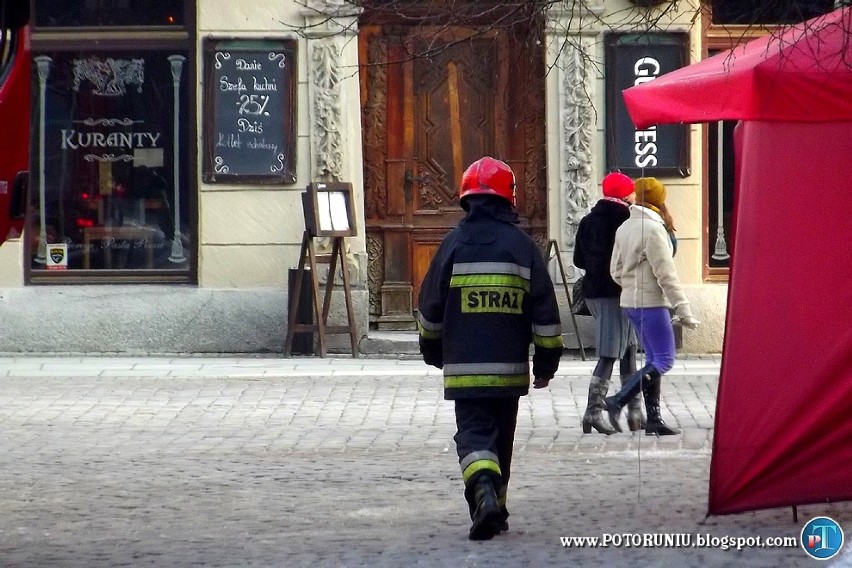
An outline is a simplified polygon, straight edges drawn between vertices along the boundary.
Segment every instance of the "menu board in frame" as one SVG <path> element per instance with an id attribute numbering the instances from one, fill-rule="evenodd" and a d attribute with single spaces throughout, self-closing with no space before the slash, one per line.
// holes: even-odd
<path id="1" fill-rule="evenodd" d="M 205 183 L 293 184 L 296 179 L 296 134 L 297 40 L 215 39 L 209 38 L 204 41 L 204 88 L 203 179 Z"/>

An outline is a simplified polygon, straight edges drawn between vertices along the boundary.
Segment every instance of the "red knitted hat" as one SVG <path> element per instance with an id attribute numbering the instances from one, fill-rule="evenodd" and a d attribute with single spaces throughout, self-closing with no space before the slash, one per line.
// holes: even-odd
<path id="1" fill-rule="evenodd" d="M 628 176 L 619 172 L 614 172 L 605 176 L 601 183 L 604 196 L 614 198 L 623 199 L 635 191 L 633 180 Z"/>

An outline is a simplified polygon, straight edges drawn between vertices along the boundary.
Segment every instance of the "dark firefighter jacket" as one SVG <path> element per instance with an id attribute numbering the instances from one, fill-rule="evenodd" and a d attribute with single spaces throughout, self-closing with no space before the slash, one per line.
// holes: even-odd
<path id="1" fill-rule="evenodd" d="M 517 216 L 508 202 L 493 196 L 474 195 L 466 197 L 469 213 L 445 238 L 435 255 L 421 286 L 419 298 L 419 315 L 420 349 L 426 363 L 443 369 L 445 399 L 512 396 L 528 394 L 530 380 L 529 347 L 531 342 L 535 345 L 532 372 L 536 378 L 552 378 L 557 370 L 563 346 L 558 306 L 552 282 L 541 254 L 533 240 L 517 226 Z"/>

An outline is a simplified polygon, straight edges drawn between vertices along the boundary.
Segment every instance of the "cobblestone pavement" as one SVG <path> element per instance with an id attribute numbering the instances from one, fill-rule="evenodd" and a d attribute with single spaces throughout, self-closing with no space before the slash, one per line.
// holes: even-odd
<path id="1" fill-rule="evenodd" d="M 488 542 L 467 541 L 469 525 L 453 443 L 453 404 L 442 400 L 439 372 L 416 361 L 355 359 L 52 357 L 0 357 L 0 566 L 237 566 L 686 566 L 818 566 L 799 548 L 650 548 L 646 547 L 566 548 L 559 537 L 616 534 L 672 533 L 718 537 L 798 537 L 806 520 L 823 514 L 852 527 L 852 505 L 799 506 L 799 522 L 794 524 L 790 508 L 704 519 L 719 358 L 681 360 L 663 385 L 664 417 L 684 429 L 683 435 L 658 439 L 647 436 L 582 434 L 579 424 L 593 362 L 565 361 L 552 386 L 522 399 L 509 501 L 511 531 Z M 833 566 L 852 566 L 848 550 Z"/>

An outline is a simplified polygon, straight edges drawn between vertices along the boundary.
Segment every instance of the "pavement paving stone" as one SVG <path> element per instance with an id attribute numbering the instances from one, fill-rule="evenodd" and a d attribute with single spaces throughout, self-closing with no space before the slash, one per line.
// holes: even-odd
<path id="1" fill-rule="evenodd" d="M 509 501 L 511 531 L 488 542 L 467 541 L 468 520 L 452 436 L 455 429 L 452 403 L 442 400 L 440 372 L 415 361 L 375 359 L 185 358 L 0 356 L 0 566 L 240 566 L 690 566 L 814 566 L 799 547 L 722 550 L 718 548 L 562 547 L 559 537 L 657 533 L 743 537 L 796 536 L 808 518 L 825 514 L 848 526 L 852 521 L 852 507 L 847 503 L 799 506 L 799 523 L 793 523 L 789 508 L 705 518 L 719 362 L 714 358 L 680 360 L 663 385 L 664 418 L 684 430 L 681 436 L 659 438 L 626 432 L 610 436 L 582 434 L 580 423 L 593 361 L 566 361 L 549 389 L 536 390 L 521 400 Z M 852 555 L 846 554 L 829 566 L 852 567 Z"/>

